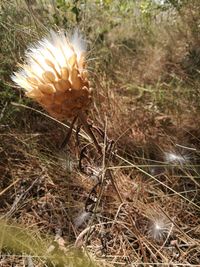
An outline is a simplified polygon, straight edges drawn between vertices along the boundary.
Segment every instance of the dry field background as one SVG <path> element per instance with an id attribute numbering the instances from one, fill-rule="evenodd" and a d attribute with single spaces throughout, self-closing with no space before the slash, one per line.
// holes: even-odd
<path id="1" fill-rule="evenodd" d="M 200 163 L 200 5 L 199 0 L 131 1 L 123 1 L 107 0 L 103 1 L 25 0 L 1 0 L 0 5 L 0 172 L 0 266 L 131 266 L 200 266 L 200 185 L 199 181 Z M 84 35 L 88 44 L 88 68 L 93 89 L 93 102 L 89 116 L 93 124 L 105 131 L 108 137 L 100 140 L 104 148 L 113 139 L 111 153 L 105 152 L 103 158 L 98 158 L 93 145 L 89 144 L 89 159 L 83 173 L 80 169 L 78 160 L 81 147 L 90 143 L 89 137 L 81 130 L 80 147 L 76 147 L 76 139 L 74 134 L 65 149 L 59 149 L 68 128 L 69 121 L 61 123 L 46 115 L 45 111 L 35 103 L 24 97 L 23 91 L 16 88 L 9 77 L 17 67 L 17 62 L 23 62 L 25 48 L 46 34 L 51 28 L 72 31 L 77 27 Z"/>

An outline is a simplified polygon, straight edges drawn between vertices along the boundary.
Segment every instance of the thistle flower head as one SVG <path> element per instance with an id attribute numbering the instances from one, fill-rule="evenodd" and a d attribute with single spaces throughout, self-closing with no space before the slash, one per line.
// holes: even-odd
<path id="1" fill-rule="evenodd" d="M 69 118 L 77 115 L 80 110 L 86 110 L 91 102 L 91 98 L 87 76 L 85 53 L 86 53 L 86 45 L 83 39 L 77 31 L 70 39 L 62 32 L 57 33 L 53 31 L 50 31 L 49 35 L 36 43 L 27 50 L 25 54 L 25 62 L 20 68 L 11 78 L 17 85 L 25 90 L 25 95 L 40 103 L 51 115 L 59 119 Z"/>

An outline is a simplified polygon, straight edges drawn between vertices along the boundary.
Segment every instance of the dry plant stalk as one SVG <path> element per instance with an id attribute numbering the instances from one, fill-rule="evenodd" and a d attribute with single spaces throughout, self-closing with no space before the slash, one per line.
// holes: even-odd
<path id="1" fill-rule="evenodd" d="M 20 63 L 20 68 L 11 78 L 17 85 L 25 90 L 25 95 L 31 98 L 37 102 L 53 117 L 60 120 L 73 119 L 72 127 L 78 117 L 85 129 L 94 142 L 99 152 L 100 151 L 100 147 L 87 122 L 86 116 L 85 112 L 89 109 L 92 99 L 90 86 L 88 78 L 88 72 L 86 68 L 86 43 L 77 31 L 69 38 L 61 31 L 57 33 L 51 30 L 49 35 L 41 40 L 26 51 L 26 57 L 25 62 L 22 66 Z"/>

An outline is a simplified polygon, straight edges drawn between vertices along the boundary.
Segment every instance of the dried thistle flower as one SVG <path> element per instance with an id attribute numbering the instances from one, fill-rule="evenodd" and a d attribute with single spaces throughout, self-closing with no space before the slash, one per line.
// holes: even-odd
<path id="1" fill-rule="evenodd" d="M 77 31 L 70 39 L 66 37 L 64 33 L 62 32 L 57 33 L 50 30 L 50 34 L 34 45 L 29 48 L 26 52 L 25 64 L 20 65 L 20 70 L 14 73 L 14 74 L 11 78 L 18 86 L 24 88 L 26 96 L 31 98 L 38 102 L 49 114 L 58 119 L 63 120 L 67 118 L 72 118 L 78 115 L 79 113 L 88 109 L 91 102 L 91 95 L 89 86 L 88 75 L 86 68 L 86 60 L 85 56 L 86 48 L 86 44 Z"/>

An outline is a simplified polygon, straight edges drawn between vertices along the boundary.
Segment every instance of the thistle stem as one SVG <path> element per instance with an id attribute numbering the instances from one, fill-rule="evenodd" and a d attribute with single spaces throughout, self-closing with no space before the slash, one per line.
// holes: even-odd
<path id="1" fill-rule="evenodd" d="M 84 126 L 85 130 L 89 136 L 90 136 L 93 141 L 96 148 L 101 155 L 102 153 L 102 149 L 97 140 L 89 125 L 87 121 L 86 115 L 84 113 L 80 112 L 79 112 L 78 116 L 83 126 Z"/>
<path id="2" fill-rule="evenodd" d="M 76 118 L 75 116 L 71 124 L 66 136 L 63 141 L 60 147 L 62 149 L 66 146 L 69 141 L 70 138 L 72 133 L 73 127 L 78 117 L 77 115 Z"/>

